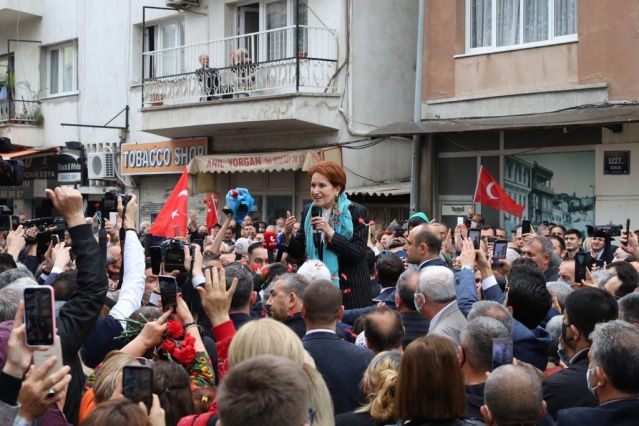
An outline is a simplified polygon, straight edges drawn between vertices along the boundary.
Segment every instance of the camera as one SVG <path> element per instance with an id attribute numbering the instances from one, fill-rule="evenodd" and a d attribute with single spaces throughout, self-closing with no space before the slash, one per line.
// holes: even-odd
<path id="1" fill-rule="evenodd" d="M 64 233 L 66 229 L 66 223 L 64 217 L 43 217 L 20 222 L 16 225 L 22 225 L 25 230 L 33 227 L 37 228 L 38 232 L 35 238 L 26 236 L 26 240 L 27 244 L 37 244 L 37 256 L 42 256 L 47 250 L 51 241 L 52 235 L 58 235 L 58 240 L 63 242 L 65 237 Z"/>
<path id="2" fill-rule="evenodd" d="M 100 203 L 100 210 L 104 213 L 117 212 L 118 203 L 117 198 L 122 196 L 122 201 L 123 207 L 127 207 L 126 206 L 130 199 L 128 195 L 122 193 L 118 193 L 115 189 L 104 193 Z"/>
<path id="3" fill-rule="evenodd" d="M 587 225 L 587 235 L 590 237 L 609 238 L 619 236 L 621 236 L 621 232 L 624 226 L 620 225 L 611 225 L 595 226 Z"/>
<path id="4" fill-rule="evenodd" d="M 184 264 L 184 248 L 185 246 L 189 247 L 192 258 L 194 255 L 194 246 L 191 245 L 180 240 L 172 239 L 168 239 L 161 242 L 159 246 L 152 246 L 150 252 L 152 265 L 158 265 L 158 270 L 160 262 L 164 262 L 164 270 L 168 272 L 175 271 L 173 270 L 185 271 Z"/>

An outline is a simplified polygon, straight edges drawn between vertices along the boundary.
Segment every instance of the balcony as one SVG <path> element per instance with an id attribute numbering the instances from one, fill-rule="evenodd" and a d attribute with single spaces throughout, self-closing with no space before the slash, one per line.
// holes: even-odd
<path id="1" fill-rule="evenodd" d="M 39 101 L 5 100 L 0 102 L 0 136 L 10 138 L 14 144 L 29 147 L 41 146 L 44 139 L 43 127 L 44 118 L 41 112 Z"/>
<path id="2" fill-rule="evenodd" d="M 27 1 L 21 0 L 0 0 L 0 28 L 8 28 L 8 25 L 14 25 L 20 20 L 23 22 L 32 18 L 41 19 L 44 11 L 44 0 L 31 0 Z"/>
<path id="3" fill-rule="evenodd" d="M 299 49 L 294 49 L 298 27 L 292 26 L 283 28 L 217 40 L 171 49 L 144 53 L 145 74 L 152 76 L 144 79 L 142 90 L 143 130 L 168 137 L 196 135 L 218 136 L 220 131 L 232 131 L 237 125 L 243 133 L 279 127 L 286 123 L 288 130 L 331 128 L 336 125 L 339 102 L 336 80 L 338 52 L 336 30 L 299 26 Z M 200 64 L 201 55 L 209 55 L 208 68 Z"/>
<path id="4" fill-rule="evenodd" d="M 533 182 L 532 186 L 534 190 L 544 192 L 548 194 L 553 195 L 555 194 L 554 190 L 548 185 L 543 183 L 537 182 Z"/>

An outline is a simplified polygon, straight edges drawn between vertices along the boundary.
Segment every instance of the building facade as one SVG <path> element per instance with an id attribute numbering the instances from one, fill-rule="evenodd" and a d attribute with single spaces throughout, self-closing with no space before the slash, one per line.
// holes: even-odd
<path id="1" fill-rule="evenodd" d="M 639 154 L 638 109 L 639 88 L 635 76 L 639 58 L 628 53 L 637 50 L 636 25 L 639 14 L 639 4 L 632 1 L 599 2 L 595 0 L 537 0 L 533 1 L 465 0 L 443 1 L 426 1 L 422 28 L 424 37 L 421 123 L 391 123 L 370 135 L 419 135 L 421 139 L 420 208 L 437 217 L 445 206 L 471 204 L 480 166 L 485 166 L 518 203 L 526 207 L 524 216 L 537 224 L 562 218 L 565 224 L 584 230 L 587 223 L 625 223 L 626 217 L 639 219 L 634 213 L 639 205 L 639 192 L 632 183 L 637 177 L 636 162 Z M 521 220 L 477 204 L 489 223 L 510 228 Z"/>
<path id="2" fill-rule="evenodd" d="M 414 93 L 417 24 L 415 3 L 398 0 L 278 0 L 240 1 L 210 0 L 190 1 L 150 0 L 121 3 L 68 0 L 53 3 L 35 0 L 28 5 L 0 2 L 0 45 L 11 39 L 9 52 L 0 58 L 0 66 L 13 71 L 16 80 L 14 102 L 23 99 L 35 102 L 44 120 L 37 124 L 0 123 L 0 130 L 17 144 L 39 150 L 64 146 L 67 141 L 80 141 L 88 154 L 113 153 L 116 173 L 106 178 L 94 179 L 80 189 L 93 201 L 104 189 L 113 187 L 138 192 L 141 204 L 158 208 L 179 179 L 179 173 L 169 168 L 129 168 L 124 163 L 136 145 L 170 145 L 183 140 L 204 140 L 204 153 L 214 164 L 223 156 L 234 156 L 238 162 L 248 156 L 290 153 L 341 160 L 348 174 L 347 192 L 354 199 L 366 204 L 379 222 L 407 215 L 410 172 L 409 162 L 411 143 L 402 137 L 368 139 L 365 134 L 389 121 L 410 120 Z M 231 188 L 247 187 L 256 200 L 257 216 L 265 220 L 290 212 L 297 213 L 310 198 L 308 178 L 300 165 L 290 163 L 274 165 L 256 173 L 231 165 L 223 170 L 200 173 L 190 207 L 203 219 L 205 192 L 224 194 Z M 34 203 L 13 201 L 20 208 L 33 215 Z M 151 219 L 151 209 L 141 212 L 141 220 Z M 16 132 L 32 132 L 18 138 Z"/>

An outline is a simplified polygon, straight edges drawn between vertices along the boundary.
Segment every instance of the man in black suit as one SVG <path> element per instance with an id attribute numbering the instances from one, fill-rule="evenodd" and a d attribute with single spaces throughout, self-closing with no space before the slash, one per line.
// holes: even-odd
<path id="1" fill-rule="evenodd" d="M 492 339 L 497 338 L 510 338 L 511 336 L 507 328 L 497 320 L 486 316 L 478 316 L 467 323 L 461 331 L 458 355 L 464 379 L 467 396 L 467 410 L 463 418 L 481 418 L 480 408 L 484 403 L 484 386 L 487 378 L 486 373 L 492 371 Z"/>
<path id="2" fill-rule="evenodd" d="M 374 354 L 369 350 L 341 340 L 336 334 L 336 322 L 343 312 L 342 299 L 342 292 L 332 282 L 325 280 L 317 280 L 306 288 L 303 294 L 302 315 L 306 323 L 307 333 L 302 339 L 304 347 L 314 360 L 318 371 L 322 374 L 331 395 L 336 415 L 342 413 L 352 411 L 359 407 L 365 398 L 359 386 L 364 373 Z"/>
<path id="3" fill-rule="evenodd" d="M 596 425 L 613 425 L 617 426 L 636 425 L 639 411 L 639 352 L 637 348 L 639 344 L 639 328 L 623 321 L 616 320 L 610 322 L 597 324 L 594 331 L 590 336 L 592 340 L 592 345 L 588 355 L 589 363 L 586 375 L 587 387 L 599 400 L 599 406 L 571 408 L 559 411 L 556 417 L 558 426 L 591 424 Z"/>
<path id="4" fill-rule="evenodd" d="M 589 364 L 588 355 L 591 345 L 589 338 L 597 323 L 611 321 L 618 318 L 618 310 L 617 303 L 613 296 L 603 290 L 595 288 L 584 288 L 573 292 L 567 297 L 560 341 L 570 361 L 569 367 L 550 376 L 542 385 L 545 400 L 550 414 L 555 417 L 559 410 L 574 407 L 596 407 L 598 403 L 597 398 L 588 391 L 586 379 L 586 373 Z"/>
<path id="5" fill-rule="evenodd" d="M 290 273 L 279 276 L 270 288 L 269 297 L 265 305 L 266 310 L 270 317 L 285 324 L 290 328 L 302 339 L 306 331 L 306 326 L 302 317 L 302 295 L 309 283 L 303 276 L 295 273 Z"/>
<path id="6" fill-rule="evenodd" d="M 386 256 L 381 257 L 377 263 L 377 279 L 381 287 L 381 293 L 372 301 L 376 304 L 380 302 L 384 302 L 388 308 L 396 309 L 395 300 L 396 285 L 400 275 L 404 272 L 405 268 L 403 261 L 400 257 L 395 254 L 391 254 Z"/>
<path id="7" fill-rule="evenodd" d="M 405 248 L 407 260 L 409 264 L 418 265 L 420 270 L 430 266 L 449 266 L 440 257 L 440 253 L 442 242 L 438 228 L 434 225 L 428 224 L 423 224 L 410 229 Z"/>
<path id="8" fill-rule="evenodd" d="M 480 409 L 485 422 L 488 426 L 511 425 L 531 425 L 539 424 L 539 420 L 544 418 L 546 410 L 546 405 L 542 398 L 541 385 L 539 378 L 532 371 L 520 366 L 509 364 L 496 368 L 486 380 L 484 393 L 485 403 Z"/>
<path id="9" fill-rule="evenodd" d="M 415 307 L 414 296 L 418 285 L 419 275 L 418 271 L 407 270 L 402 273 L 397 281 L 395 296 L 395 304 L 404 325 L 405 333 L 402 345 L 404 349 L 414 340 L 427 334 L 431 322 L 418 312 Z"/>

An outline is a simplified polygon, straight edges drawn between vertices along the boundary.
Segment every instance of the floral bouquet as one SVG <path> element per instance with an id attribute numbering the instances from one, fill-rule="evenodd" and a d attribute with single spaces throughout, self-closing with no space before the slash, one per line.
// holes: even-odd
<path id="1" fill-rule="evenodd" d="M 194 361 L 196 356 L 195 343 L 195 338 L 187 333 L 179 321 L 169 320 L 166 329 L 163 334 L 159 345 L 155 347 L 154 354 L 161 358 L 168 359 L 169 361 L 176 362 L 187 367 Z M 123 320 L 127 325 L 127 329 L 120 334 L 116 339 L 134 339 L 139 335 L 147 321 L 139 321 L 129 318 Z"/>

